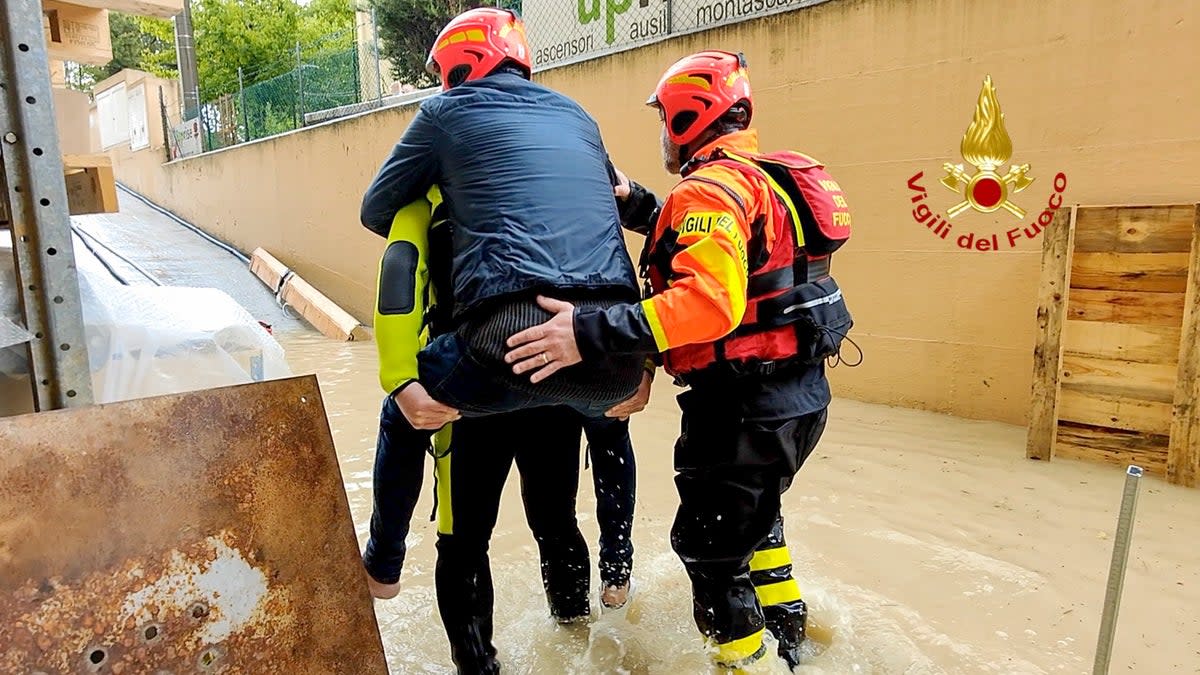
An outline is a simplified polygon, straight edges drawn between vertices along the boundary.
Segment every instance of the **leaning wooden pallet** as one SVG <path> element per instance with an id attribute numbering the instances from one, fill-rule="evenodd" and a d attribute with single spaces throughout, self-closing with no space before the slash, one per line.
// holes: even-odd
<path id="1" fill-rule="evenodd" d="M 1133 462 L 1172 482 L 1192 486 L 1200 475 L 1200 411 L 1195 404 L 1200 358 L 1200 204 L 1175 205 L 1078 207 L 1061 211 L 1047 231 L 1044 245 L 1030 426 L 1027 444 L 1027 457 L 1048 460 L 1058 456 L 1102 461 L 1123 466 Z"/>

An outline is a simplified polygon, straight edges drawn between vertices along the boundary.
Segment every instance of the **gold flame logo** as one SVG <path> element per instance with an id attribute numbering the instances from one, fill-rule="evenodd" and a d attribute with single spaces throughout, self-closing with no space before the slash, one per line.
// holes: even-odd
<path id="1" fill-rule="evenodd" d="M 1012 165 L 1007 173 L 1002 176 L 996 171 L 1012 156 L 1012 142 L 1005 127 L 1004 119 L 992 80 L 989 74 L 984 81 L 973 118 L 960 144 L 960 152 L 963 158 L 977 169 L 974 174 L 967 174 L 963 165 L 943 164 L 947 174 L 941 181 L 943 185 L 964 197 L 963 201 L 947 210 L 947 215 L 952 218 L 969 208 L 985 214 L 1003 208 L 1020 219 L 1026 212 L 1009 200 L 1010 195 L 1021 192 L 1035 180 L 1026 175 L 1030 168 L 1030 164 Z"/>

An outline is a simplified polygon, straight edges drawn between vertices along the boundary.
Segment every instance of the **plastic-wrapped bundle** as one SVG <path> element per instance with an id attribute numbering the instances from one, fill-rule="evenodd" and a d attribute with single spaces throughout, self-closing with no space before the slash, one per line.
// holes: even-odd
<path id="1" fill-rule="evenodd" d="M 208 288 L 123 286 L 84 249 L 76 245 L 81 301 L 96 403 L 104 403 L 239 384 L 291 376 L 282 348 L 260 323 L 225 292 Z M 11 244 L 0 231 L 0 315 L 22 325 L 12 263 Z M 27 352 L 23 343 L 5 348 L 0 345 L 0 378 L 28 380 Z"/>

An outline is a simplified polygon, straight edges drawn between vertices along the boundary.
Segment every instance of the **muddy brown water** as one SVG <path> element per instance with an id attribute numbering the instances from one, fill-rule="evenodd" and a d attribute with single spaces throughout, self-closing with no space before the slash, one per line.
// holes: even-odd
<path id="1" fill-rule="evenodd" d="M 837 399 L 823 441 L 784 499 L 786 530 L 799 579 L 815 620 L 832 633 L 832 642 L 794 672 L 814 674 L 1039 673 L 1090 673 L 1123 479 L 1122 468 L 1064 460 L 1034 462 L 1024 459 L 1024 428 Z M 634 534 L 636 595 L 625 615 L 599 617 L 588 629 L 564 629 L 550 621 L 541 586 L 535 545 L 525 523 L 514 475 L 510 475 L 490 553 L 496 586 L 496 641 L 506 673 L 580 673 L 681 674 L 713 672 L 693 624 L 688 582 L 667 538 L 677 500 L 672 481 L 671 450 L 679 426 L 673 386 L 660 377 L 649 409 L 632 420 L 639 488 Z M 1200 489 L 1186 489 L 1143 478 L 1111 671 L 1151 674 L 1200 672 Z M 372 343 L 338 343 L 308 333 L 280 335 L 294 372 L 318 374 L 361 547 L 367 538 L 376 422 L 383 394 L 376 379 L 376 352 Z M 454 673 L 435 603 L 433 581 L 435 526 L 430 522 L 432 481 L 427 480 L 409 541 L 410 551 L 399 597 L 375 606 L 392 673 Z M 590 474 L 581 479 L 579 519 L 595 560 L 598 538 Z M 777 661 L 758 672 L 786 673 Z"/>

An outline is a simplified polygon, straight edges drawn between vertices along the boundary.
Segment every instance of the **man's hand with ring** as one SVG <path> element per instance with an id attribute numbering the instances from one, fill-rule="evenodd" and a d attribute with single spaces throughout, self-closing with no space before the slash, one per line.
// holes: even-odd
<path id="1" fill-rule="evenodd" d="M 511 336 L 506 343 L 510 350 L 505 357 L 505 362 L 513 364 L 513 373 L 521 374 L 533 371 L 530 380 L 534 383 L 541 382 L 559 370 L 582 361 L 575 338 L 573 319 L 574 306 L 570 303 L 539 296 L 538 303 L 544 309 L 555 315 L 548 321 Z"/>

